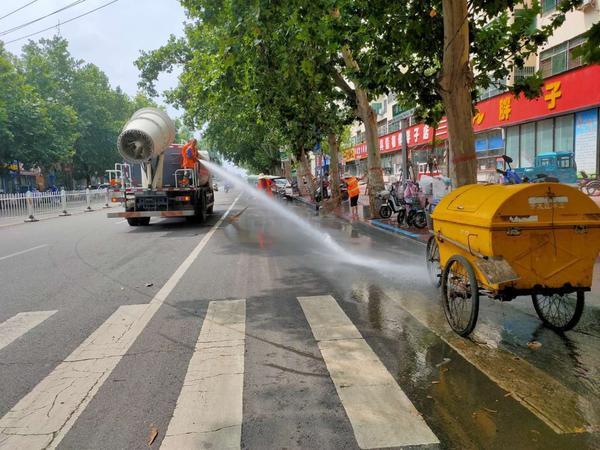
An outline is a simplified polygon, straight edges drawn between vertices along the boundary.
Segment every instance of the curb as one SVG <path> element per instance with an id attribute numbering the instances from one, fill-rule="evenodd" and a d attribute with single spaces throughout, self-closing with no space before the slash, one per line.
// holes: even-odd
<path id="1" fill-rule="evenodd" d="M 363 226 L 369 229 L 373 229 L 391 234 L 398 237 L 404 237 L 424 245 L 426 245 L 428 235 L 423 235 L 415 233 L 384 223 L 376 219 L 364 221 L 354 221 L 342 215 L 336 214 L 337 217 L 359 227 Z M 293 197 L 292 200 L 309 207 L 314 210 L 317 206 L 317 205 L 300 197 Z"/>

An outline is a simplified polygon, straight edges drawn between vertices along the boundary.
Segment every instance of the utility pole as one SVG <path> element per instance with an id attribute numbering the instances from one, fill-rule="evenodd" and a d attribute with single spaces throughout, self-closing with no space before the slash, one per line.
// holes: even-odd
<path id="1" fill-rule="evenodd" d="M 401 119 L 402 141 L 402 186 L 406 186 L 406 184 L 409 178 L 408 175 L 408 153 L 407 138 L 408 118 L 403 118 L 405 119 Z"/>

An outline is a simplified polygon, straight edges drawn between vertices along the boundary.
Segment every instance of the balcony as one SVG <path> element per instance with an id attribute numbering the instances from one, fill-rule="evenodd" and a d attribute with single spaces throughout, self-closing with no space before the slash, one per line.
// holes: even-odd
<path id="1" fill-rule="evenodd" d="M 531 76 L 535 74 L 535 67 L 533 66 L 525 66 L 521 68 L 515 68 L 514 73 L 514 83 L 518 83 L 523 81 L 526 78 Z"/>

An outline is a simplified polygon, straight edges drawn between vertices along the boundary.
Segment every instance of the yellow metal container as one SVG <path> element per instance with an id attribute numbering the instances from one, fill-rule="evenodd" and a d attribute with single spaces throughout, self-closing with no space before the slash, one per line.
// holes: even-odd
<path id="1" fill-rule="evenodd" d="M 591 288 L 594 263 L 600 249 L 600 209 L 593 200 L 573 187 L 557 183 L 532 183 L 513 185 L 470 185 L 459 188 L 446 195 L 436 207 L 432 215 L 434 232 L 440 248 L 440 263 L 443 268 L 450 257 L 457 254 L 464 256 L 472 262 L 478 280 L 482 286 L 496 293 L 502 290 L 510 291 L 517 295 L 529 293 L 534 288 L 548 288 L 553 289 L 566 287 Z"/>

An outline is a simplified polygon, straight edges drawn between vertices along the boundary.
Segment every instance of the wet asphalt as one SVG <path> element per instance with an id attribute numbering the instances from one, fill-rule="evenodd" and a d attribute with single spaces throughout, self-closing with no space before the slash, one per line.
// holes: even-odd
<path id="1" fill-rule="evenodd" d="M 600 448 L 600 397 L 600 297 L 596 282 L 579 327 L 561 336 L 541 326 L 529 299 L 521 298 L 507 304 L 482 299 L 479 323 L 471 340 L 454 337 L 445 324 L 437 290 L 430 285 L 424 268 L 424 244 L 331 216 L 317 216 L 306 207 L 282 201 L 279 206 L 292 210 L 348 251 L 336 256 L 322 242 L 322 233 L 311 237 L 243 195 L 215 234 L 66 435 L 58 448 L 79 449 L 146 448 L 150 428 L 159 430 L 151 448 L 158 448 L 172 415 L 209 301 L 229 299 L 247 299 L 242 448 L 358 448 L 350 422 L 296 297 L 331 294 L 441 441 L 441 448 L 545 449 Z M 203 226 L 176 220 L 156 220 L 149 227 L 131 228 L 120 220 L 105 218 L 103 211 L 0 228 L 0 257 L 39 246 L 45 247 L 0 261 L 0 323 L 23 311 L 58 310 L 53 316 L 0 351 L 0 417 L 7 413 L 121 305 L 148 303 L 239 194 L 219 192 L 214 214 Z M 548 392 L 535 384 L 560 385 L 541 412 L 535 410 Z M 559 429 L 572 419 L 564 416 L 577 416 L 582 428 L 566 434 Z M 535 351 L 526 346 L 533 339 L 543 344 Z M 372 266 L 361 264 L 361 257 L 378 262 Z M 561 404 L 565 413 L 550 408 Z"/>

